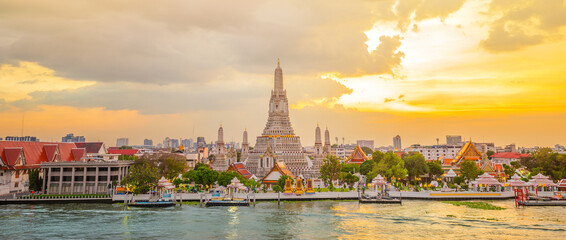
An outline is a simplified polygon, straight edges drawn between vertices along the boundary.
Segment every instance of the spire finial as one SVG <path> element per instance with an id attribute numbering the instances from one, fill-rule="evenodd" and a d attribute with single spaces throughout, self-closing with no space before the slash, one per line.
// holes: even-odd
<path id="1" fill-rule="evenodd" d="M 280 67 L 280 59 L 278 58 L 277 62 L 277 66 Z"/>

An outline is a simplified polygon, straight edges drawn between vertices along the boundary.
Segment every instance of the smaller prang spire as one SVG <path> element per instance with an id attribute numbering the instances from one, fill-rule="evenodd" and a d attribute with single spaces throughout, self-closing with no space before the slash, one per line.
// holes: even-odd
<path id="1" fill-rule="evenodd" d="M 278 58 L 277 65 L 274 75 L 274 92 L 278 94 L 282 93 L 284 91 L 283 82 L 283 75 L 282 70 L 280 66 L 280 61 Z"/>

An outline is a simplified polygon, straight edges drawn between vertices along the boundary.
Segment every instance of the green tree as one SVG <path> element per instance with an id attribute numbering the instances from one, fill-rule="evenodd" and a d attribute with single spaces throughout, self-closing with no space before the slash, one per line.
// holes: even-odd
<path id="1" fill-rule="evenodd" d="M 496 153 L 494 151 L 490 150 L 489 149 L 486 153 L 486 154 L 489 158 L 490 160 L 492 156 L 493 155 Z"/>
<path id="2" fill-rule="evenodd" d="M 285 189 L 285 185 L 286 179 L 291 179 L 291 184 L 294 184 L 294 179 L 289 176 L 285 175 L 282 175 L 278 180 L 278 182 L 276 186 L 277 186 L 281 189 Z"/>
<path id="3" fill-rule="evenodd" d="M 137 156 L 133 155 L 120 155 L 119 157 L 118 155 L 118 160 L 137 160 L 138 158 Z"/>
<path id="4" fill-rule="evenodd" d="M 349 187 L 352 187 L 355 182 L 359 181 L 359 177 L 349 172 L 341 172 L 340 174 L 340 178 L 341 180 L 349 185 Z"/>
<path id="5" fill-rule="evenodd" d="M 407 169 L 407 172 L 410 180 L 414 182 L 416 177 L 423 175 L 429 172 L 429 168 L 425 159 L 423 155 L 419 153 L 418 153 L 407 156 L 403 159 L 405 168 Z"/>
<path id="6" fill-rule="evenodd" d="M 244 178 L 239 174 L 235 172 L 231 171 L 225 171 L 227 172 L 223 172 L 219 173 L 217 180 L 218 184 L 222 186 L 226 186 L 229 185 L 234 178 L 235 177 L 241 182 L 243 182 Z"/>
<path id="7" fill-rule="evenodd" d="M 383 158 L 376 166 L 373 171 L 375 175 L 380 174 L 388 178 L 394 177 L 398 179 L 404 178 L 407 174 L 407 170 L 404 165 L 404 161 L 397 154 L 390 152 L 384 154 Z"/>
<path id="8" fill-rule="evenodd" d="M 279 185 L 275 185 L 273 188 L 273 191 L 278 192 L 282 192 L 283 190 Z"/>
<path id="9" fill-rule="evenodd" d="M 147 159 L 141 158 L 136 160 L 130 169 L 129 174 L 122 180 L 121 184 L 125 185 L 129 185 L 133 186 L 133 191 L 135 194 L 146 193 L 152 188 L 156 186 L 160 177 L 157 167 L 155 162 L 149 160 Z"/>
<path id="10" fill-rule="evenodd" d="M 31 169 L 29 173 L 29 190 L 40 191 L 42 190 L 43 179 L 39 176 L 39 169 Z"/>
<path id="11" fill-rule="evenodd" d="M 133 147 L 129 146 L 123 146 L 119 147 L 119 149 L 133 149 Z"/>
<path id="12" fill-rule="evenodd" d="M 427 162 L 427 163 L 429 170 L 429 174 L 431 178 L 431 179 L 435 179 L 439 178 L 443 173 L 444 175 L 444 171 L 442 168 L 441 162 L 439 161 L 429 161 L 431 162 Z"/>
<path id="13" fill-rule="evenodd" d="M 159 165 L 158 163 L 159 174 L 166 177 L 168 179 L 172 179 L 185 172 L 186 162 L 186 158 L 183 157 L 178 155 L 172 154 L 161 154 L 158 159 Z"/>
<path id="14" fill-rule="evenodd" d="M 341 167 L 341 172 L 358 173 L 360 172 L 360 165 L 353 163 L 349 163 L 351 164 L 342 164 Z"/>
<path id="15" fill-rule="evenodd" d="M 460 165 L 460 173 L 462 177 L 464 177 L 465 180 L 472 181 L 480 174 L 480 170 L 475 162 L 468 160 L 464 160 Z"/>
<path id="16" fill-rule="evenodd" d="M 366 175 L 374 168 L 375 162 L 374 160 L 366 160 L 368 161 L 364 161 L 360 166 L 359 172 L 363 175 Z"/>
<path id="17" fill-rule="evenodd" d="M 340 170 L 341 166 L 339 161 L 338 158 L 332 155 L 328 155 L 323 159 L 323 163 L 320 170 L 321 175 L 321 179 L 328 185 L 332 185 L 333 181 L 338 179 L 339 177 Z"/>
<path id="18" fill-rule="evenodd" d="M 209 167 L 210 166 L 206 164 L 201 162 L 197 162 L 199 163 L 196 163 L 194 168 L 195 170 L 201 167 L 211 168 Z"/>
<path id="19" fill-rule="evenodd" d="M 374 164 L 378 164 L 384 157 L 386 155 L 382 152 L 378 150 L 377 150 L 375 151 L 374 151 L 372 155 L 372 160 L 376 163 Z"/>
<path id="20" fill-rule="evenodd" d="M 362 149 L 366 155 L 370 155 L 373 154 L 373 150 L 370 148 L 365 146 L 363 147 L 362 148 Z"/>

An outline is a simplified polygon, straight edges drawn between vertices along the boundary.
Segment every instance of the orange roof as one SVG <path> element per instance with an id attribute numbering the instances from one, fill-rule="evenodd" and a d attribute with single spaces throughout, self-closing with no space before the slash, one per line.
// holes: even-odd
<path id="1" fill-rule="evenodd" d="M 243 176 L 244 178 L 249 179 L 252 175 L 246 168 L 244 164 L 240 162 L 236 163 L 234 163 L 230 165 L 227 171 L 233 171 Z"/>
<path id="2" fill-rule="evenodd" d="M 350 163 L 361 164 L 365 161 L 370 159 L 369 158 L 361 148 L 359 145 L 356 145 L 356 147 L 352 153 L 347 159 L 347 160 L 344 162 L 348 164 Z"/>
<path id="3" fill-rule="evenodd" d="M 471 141 L 465 144 L 453 160 L 454 163 L 458 163 L 464 160 L 480 160 L 482 156 L 482 155 L 477 149 Z"/>
<path id="4" fill-rule="evenodd" d="M 80 152 L 75 151 L 75 156 L 71 150 L 77 146 L 73 143 L 58 143 L 36 142 L 0 141 L 0 158 L 5 166 L 0 169 L 32 168 L 37 168 L 41 162 L 50 162 L 56 159 L 56 153 L 59 152 L 59 158 L 56 160 L 65 161 L 72 161 L 76 159 L 76 155 L 80 160 L 81 156 L 79 158 Z M 15 166 L 19 156 L 23 150 L 23 156 L 25 161 L 21 163 L 26 165 L 20 166 Z"/>
<path id="5" fill-rule="evenodd" d="M 266 174 L 264 178 L 263 177 L 262 182 L 267 183 L 273 183 L 273 181 L 265 181 L 265 178 L 269 176 L 271 173 L 276 171 L 285 176 L 290 176 L 291 178 L 295 178 L 295 176 L 289 171 L 284 162 L 276 162 L 276 163 L 268 174 Z"/>

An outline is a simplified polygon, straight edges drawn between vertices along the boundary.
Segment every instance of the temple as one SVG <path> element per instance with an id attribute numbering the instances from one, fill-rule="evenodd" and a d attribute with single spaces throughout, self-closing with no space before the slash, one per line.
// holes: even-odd
<path id="1" fill-rule="evenodd" d="M 287 169 L 286 165 L 282 162 L 277 162 L 265 176 L 262 180 L 262 184 L 271 185 L 275 185 L 279 182 L 278 181 L 281 176 L 288 176 L 292 178 L 296 177 Z"/>
<path id="2" fill-rule="evenodd" d="M 269 104 L 268 119 L 262 135 L 257 137 L 255 147 L 249 152 L 249 156 L 245 163 L 249 171 L 260 178 L 266 176 L 275 165 L 279 162 L 283 162 L 294 175 L 299 175 L 310 176 L 312 164 L 311 160 L 305 155 L 300 141 L 300 137 L 295 135 L 294 131 L 291 125 L 288 106 L 288 101 L 283 83 L 283 74 L 278 60 L 274 75 L 274 87 L 271 92 L 271 96 Z"/>
<path id="3" fill-rule="evenodd" d="M 248 171 L 243 163 L 239 162 L 237 163 L 232 163 L 229 167 L 227 171 L 232 171 L 237 173 L 246 179 L 248 179 L 252 177 L 252 174 Z"/>
<path id="4" fill-rule="evenodd" d="M 361 164 L 365 161 L 370 159 L 369 158 L 361 148 L 359 145 L 356 145 L 356 147 L 350 156 L 346 159 L 345 163 L 348 164 L 354 163 L 355 164 Z"/>
<path id="5" fill-rule="evenodd" d="M 215 158 L 212 164 L 212 169 L 218 171 L 226 171 L 228 168 L 228 162 L 226 154 L 226 150 L 223 139 L 223 129 L 221 125 L 218 131 L 218 140 L 216 146 L 216 153 Z"/>

